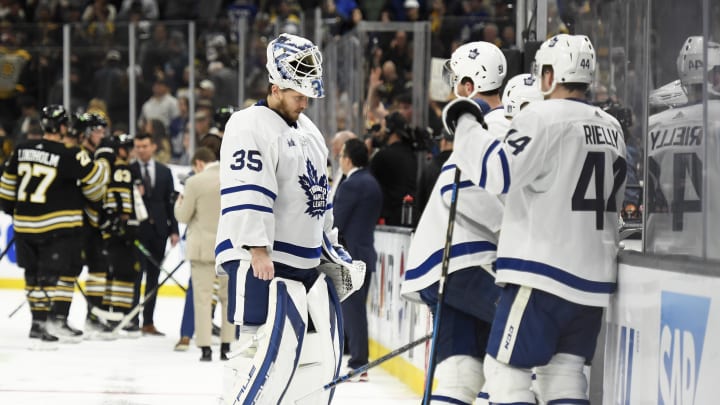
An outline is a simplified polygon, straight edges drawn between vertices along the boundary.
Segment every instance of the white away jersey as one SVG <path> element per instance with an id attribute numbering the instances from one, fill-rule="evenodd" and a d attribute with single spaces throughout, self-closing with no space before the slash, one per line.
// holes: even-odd
<path id="1" fill-rule="evenodd" d="M 465 268 L 482 266 L 494 276 L 490 266 L 495 259 L 503 209 L 502 197 L 491 194 L 473 184 L 465 174 L 461 173 L 455 222 L 450 253 L 448 274 Z M 455 173 L 456 168 L 454 151 L 444 165 L 432 191 L 414 234 L 408 253 L 408 263 L 400 293 L 407 295 L 427 287 L 438 281 L 440 277 Z M 498 139 L 502 139 L 507 132 L 510 122 L 504 115 L 504 109 L 500 107 L 490 111 L 484 116 L 490 132 Z"/>
<path id="2" fill-rule="evenodd" d="M 703 104 L 698 104 L 664 111 L 650 117 L 646 149 L 648 154 L 648 173 L 646 217 L 647 221 L 646 232 L 647 248 L 649 252 L 669 254 L 684 254 L 699 257 L 720 258 L 720 240 L 717 236 L 720 231 L 720 180 L 718 140 L 720 133 L 720 100 L 711 100 L 708 105 L 709 131 L 705 134 L 703 122 Z"/>
<path id="3" fill-rule="evenodd" d="M 274 111 L 264 105 L 255 105 L 233 114 L 227 124 L 221 149 L 221 213 L 216 241 L 216 265 L 233 260 L 250 260 L 250 253 L 242 246 L 266 246 L 273 261 L 297 268 L 312 268 L 320 263 L 324 230 L 333 224 L 328 199 L 327 150 L 323 137 L 307 116 L 302 114 L 294 127 L 290 125 Z"/>
<path id="4" fill-rule="evenodd" d="M 496 262 L 496 279 L 498 283 L 520 284 L 543 290 L 576 303 L 595 306 L 606 306 L 616 287 L 618 232 L 618 212 L 624 193 L 626 165 L 625 160 L 626 150 L 621 127 L 615 119 L 600 109 L 579 101 L 564 99 L 554 99 L 530 104 L 516 116 L 504 141 L 497 141 L 468 115 L 460 118 L 455 137 L 458 167 L 469 175 L 471 180 L 492 193 L 507 193 Z"/>

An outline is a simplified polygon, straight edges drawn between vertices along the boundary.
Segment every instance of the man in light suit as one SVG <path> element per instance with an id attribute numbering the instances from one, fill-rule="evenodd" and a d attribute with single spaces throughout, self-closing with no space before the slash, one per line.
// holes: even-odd
<path id="1" fill-rule="evenodd" d="M 214 253 L 215 241 L 220 213 L 220 190 L 219 163 L 214 152 L 207 147 L 199 147 L 192 159 L 192 163 L 195 174 L 188 179 L 184 191 L 175 204 L 175 215 L 179 222 L 187 223 L 187 240 L 186 257 L 191 263 L 191 275 L 193 286 L 193 302 L 195 314 L 196 345 L 202 349 L 201 361 L 211 361 L 212 310 L 213 287 L 216 277 L 214 266 L 215 257 Z M 234 339 L 234 326 L 228 321 L 226 316 L 228 296 L 228 275 L 217 276 L 220 287 L 217 293 L 223 309 L 221 333 L 221 347 L 220 360 L 227 360 L 230 344 Z"/>
<path id="2" fill-rule="evenodd" d="M 377 254 L 374 248 L 374 230 L 382 209 L 383 197 L 380 185 L 367 168 L 368 160 L 368 151 L 363 141 L 355 138 L 346 141 L 340 155 L 340 163 L 344 179 L 338 185 L 334 200 L 334 224 L 338 229 L 342 242 L 352 257 L 366 263 L 365 279 L 362 287 L 345 300 L 342 304 L 345 333 L 348 338 L 350 353 L 348 367 L 352 369 L 358 368 L 368 362 L 368 333 L 366 303 L 370 278 L 375 269 Z M 368 377 L 367 372 L 360 374 L 359 381 L 367 381 Z"/>
<path id="3" fill-rule="evenodd" d="M 139 240 L 150 252 L 155 262 L 161 264 L 163 260 L 168 236 L 173 247 L 179 240 L 178 226 L 173 209 L 175 191 L 172 173 L 168 167 L 157 161 L 153 158 L 157 146 L 151 134 L 141 133 L 134 137 L 134 149 L 137 160 L 131 164 L 131 171 L 134 179 L 142 179 L 141 192 L 143 196 L 143 201 L 147 209 L 149 218 L 141 223 L 139 230 Z M 141 261 L 142 267 L 136 280 L 133 306 L 137 305 L 140 295 L 140 288 L 144 271 L 146 275 L 146 291 L 150 291 L 157 286 L 160 270 L 143 257 Z M 147 299 L 143 312 L 142 331 L 144 335 L 165 336 L 154 327 L 153 317 L 156 300 L 156 294 Z"/>

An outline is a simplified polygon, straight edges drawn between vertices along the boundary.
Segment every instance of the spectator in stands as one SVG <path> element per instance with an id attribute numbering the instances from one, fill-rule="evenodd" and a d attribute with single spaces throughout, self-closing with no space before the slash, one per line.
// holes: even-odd
<path id="1" fill-rule="evenodd" d="M 18 103 L 21 113 L 20 117 L 16 122 L 10 137 L 15 141 L 24 139 L 31 123 L 31 122 L 39 120 L 40 114 L 37 108 L 35 98 L 29 95 L 22 95 L 18 97 Z M 4 132 L 2 136 L 5 136 Z"/>
<path id="2" fill-rule="evenodd" d="M 453 136 L 443 129 L 440 136 L 436 137 L 439 149 L 439 153 L 432 157 L 430 161 L 426 162 L 421 170 L 418 185 L 417 198 L 416 200 L 419 214 L 422 214 L 429 199 L 433 188 L 441 171 L 442 167 L 448 159 L 453 149 Z"/>
<path id="3" fill-rule="evenodd" d="M 143 77 L 145 81 L 149 81 L 161 74 L 164 75 L 164 67 L 171 56 L 170 51 L 169 40 L 166 25 L 160 22 L 156 22 L 153 27 L 151 38 L 145 41 L 140 45 L 139 60 L 139 64 L 142 68 Z"/>
<path id="4" fill-rule="evenodd" d="M 154 156 L 158 162 L 165 164 L 169 163 L 171 155 L 171 149 L 170 140 L 167 133 L 166 128 L 160 120 L 156 119 L 151 119 L 144 123 L 143 129 L 145 133 L 151 134 L 153 138 L 158 146 Z"/>
<path id="5" fill-rule="evenodd" d="M 205 80 L 201 80 L 198 86 L 198 100 L 205 100 L 209 101 L 211 111 L 214 111 L 215 99 L 214 101 L 216 88 L 212 81 L 208 79 L 203 79 Z"/>
<path id="6" fill-rule="evenodd" d="M 87 35 L 96 41 L 103 43 L 112 43 L 115 26 L 114 22 L 117 14 L 115 6 L 111 4 L 108 4 L 107 0 L 94 0 L 94 2 L 86 7 L 82 15 L 82 21 L 87 24 L 86 31 Z"/>
<path id="7" fill-rule="evenodd" d="M 215 88 L 215 94 L 213 98 L 213 105 L 219 106 L 228 105 L 236 105 L 238 102 L 238 72 L 228 67 L 228 64 L 222 61 L 216 61 L 210 63 L 208 66 L 208 75 Z"/>
<path id="8" fill-rule="evenodd" d="M 502 49 L 517 50 L 518 48 L 516 44 L 516 35 L 515 28 L 512 24 L 508 24 L 503 28 L 501 36 L 502 44 Z"/>
<path id="9" fill-rule="evenodd" d="M 139 12 L 142 16 L 142 20 L 156 20 L 159 16 L 159 12 L 157 0 L 123 0 L 120 7 L 119 16 L 121 18 L 126 18 L 130 12 Z"/>
<path id="10" fill-rule="evenodd" d="M 148 121 L 152 119 L 159 119 L 165 127 L 169 126 L 171 120 L 180 114 L 178 106 L 177 99 L 170 94 L 168 85 L 162 77 L 158 77 L 155 81 L 152 87 L 152 96 L 143 105 L 141 111 L 141 119 Z"/>
<path id="11" fill-rule="evenodd" d="M 104 66 L 94 73 L 92 89 L 94 95 L 105 102 L 107 106 L 107 113 L 111 121 L 123 121 L 127 122 L 129 116 L 128 97 L 127 76 L 125 71 L 121 65 L 121 55 L 119 51 L 113 49 L 107 52 Z"/>
<path id="12" fill-rule="evenodd" d="M 189 121 L 189 101 L 186 95 L 178 95 L 177 99 L 178 101 L 178 105 L 179 115 L 174 118 L 170 123 L 169 130 L 171 157 L 171 162 L 175 163 L 182 156 L 185 151 L 185 147 L 183 145 L 183 135 Z"/>
<path id="13" fill-rule="evenodd" d="M 5 128 L 11 128 L 19 114 L 17 102 L 17 97 L 26 91 L 30 80 L 28 66 L 32 57 L 29 52 L 22 48 L 19 35 L 15 30 L 12 25 L 5 21 L 0 26 L 0 64 L 3 68 L 2 75 L 0 75 L 0 124 Z"/>
<path id="14" fill-rule="evenodd" d="M 420 5 L 418 0 L 405 0 L 404 3 L 405 14 L 408 21 L 413 22 L 419 21 L 421 17 L 420 10 Z"/>
<path id="15" fill-rule="evenodd" d="M 204 111 L 197 111 L 195 114 L 195 138 L 198 142 L 204 137 L 210 133 L 211 125 L 211 117 L 207 112 L 203 110 Z"/>
<path id="16" fill-rule="evenodd" d="M 416 190 L 417 160 L 410 141 L 410 128 L 407 122 L 399 112 L 393 112 L 385 118 L 385 125 L 380 140 L 386 145 L 375 154 L 370 162 L 370 170 L 380 184 L 383 192 L 383 207 L 381 216 L 387 225 L 401 225 L 401 212 L 403 197 L 407 195 L 415 196 Z"/>

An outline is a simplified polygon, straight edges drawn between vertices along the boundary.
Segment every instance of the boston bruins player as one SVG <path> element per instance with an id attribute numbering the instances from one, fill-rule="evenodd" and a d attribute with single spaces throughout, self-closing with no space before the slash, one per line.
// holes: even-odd
<path id="1" fill-rule="evenodd" d="M 63 338 L 77 338 L 81 333 L 68 325 L 66 317 L 58 316 L 50 333 L 45 326 L 58 281 L 61 276 L 68 276 L 77 268 L 81 258 L 82 238 L 78 237 L 82 231 L 82 215 L 84 206 L 88 203 L 101 200 L 105 193 L 103 170 L 94 162 L 86 152 L 77 147 L 69 147 L 63 144 L 62 139 L 69 129 L 69 116 L 61 105 L 49 105 L 42 110 L 41 122 L 45 132 L 42 139 L 28 141 L 17 146 L 0 179 L 0 199 L 6 212 L 12 215 L 15 232 L 18 265 L 25 270 L 26 291 L 32 314 L 30 337 L 46 341 L 58 341 L 56 334 Z"/>

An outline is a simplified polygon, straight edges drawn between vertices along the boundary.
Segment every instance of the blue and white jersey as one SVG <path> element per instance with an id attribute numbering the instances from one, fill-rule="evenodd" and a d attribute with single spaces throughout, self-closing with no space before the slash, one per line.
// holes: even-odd
<path id="1" fill-rule="evenodd" d="M 228 121 L 221 149 L 220 165 L 221 191 L 221 213 L 216 240 L 216 266 L 232 260 L 251 260 L 250 252 L 243 247 L 266 246 L 273 261 L 297 268 L 312 268 L 318 265 L 321 257 L 324 231 L 333 239 L 331 205 L 328 199 L 327 148 L 320 132 L 307 116 L 301 114 L 297 122 L 289 125 L 280 115 L 264 105 L 255 105 L 234 113 Z"/>
<path id="2" fill-rule="evenodd" d="M 505 207 L 496 261 L 496 280 L 498 284 L 511 283 L 537 288 L 579 304 L 595 306 L 608 306 L 610 294 L 616 290 L 619 211 L 624 193 L 626 166 L 626 150 L 622 129 L 617 120 L 598 108 L 576 100 L 552 99 L 528 105 L 514 118 L 505 141 L 498 141 L 468 115 L 460 117 L 455 136 L 456 163 L 472 182 L 495 194 L 506 194 Z"/>
<path id="3" fill-rule="evenodd" d="M 482 266 L 492 275 L 491 265 L 495 258 L 503 210 L 502 197 L 493 195 L 473 184 L 465 174 L 461 173 L 458 194 L 456 215 L 451 246 L 448 274 L 471 267 Z M 401 289 L 401 294 L 409 294 L 427 287 L 438 281 L 441 274 L 443 252 L 446 240 L 446 235 L 456 167 L 453 153 L 443 167 L 413 236 L 408 253 L 408 263 Z"/>
<path id="4" fill-rule="evenodd" d="M 481 266 L 493 276 L 491 263 L 495 260 L 498 240 L 503 211 L 502 197 L 491 194 L 473 184 L 465 173 L 461 173 L 458 194 L 458 200 L 449 261 L 448 274 L 462 269 Z M 439 280 L 442 270 L 442 260 L 446 237 L 456 167 L 455 160 L 456 153 L 453 152 L 443 167 L 429 198 L 426 207 L 414 233 L 408 255 L 408 263 L 401 289 L 402 294 L 409 295 L 431 285 Z M 510 122 L 504 115 L 502 106 L 486 112 L 485 120 L 492 135 L 499 139 L 503 138 L 507 132 Z"/>
<path id="5" fill-rule="evenodd" d="M 650 117 L 646 147 L 648 159 L 648 182 L 645 188 L 647 197 L 645 238 L 648 252 L 667 254 L 683 254 L 697 257 L 720 258 L 720 240 L 717 236 L 720 231 L 720 187 L 717 180 L 720 176 L 718 140 L 720 133 L 720 100 L 708 100 L 707 128 L 704 123 L 704 105 L 700 103 L 666 110 Z"/>

